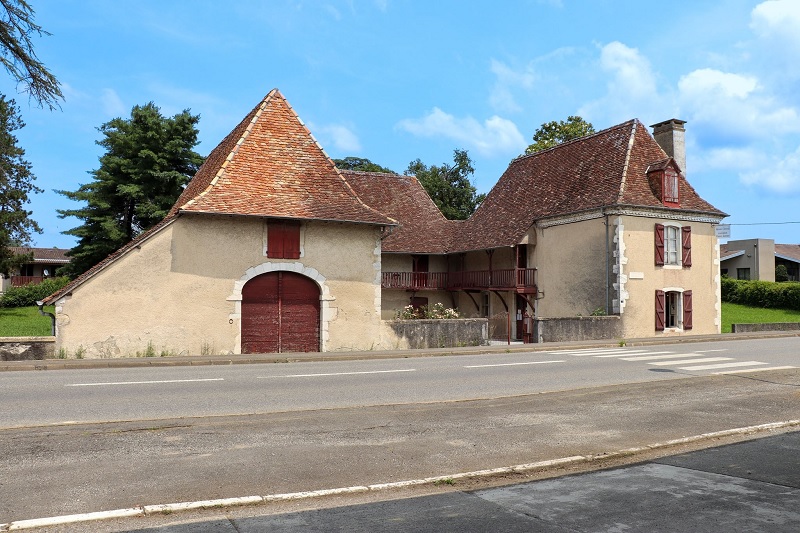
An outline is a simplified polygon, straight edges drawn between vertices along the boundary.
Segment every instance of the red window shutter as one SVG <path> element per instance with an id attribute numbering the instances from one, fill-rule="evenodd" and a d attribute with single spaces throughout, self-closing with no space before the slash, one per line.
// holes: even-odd
<path id="1" fill-rule="evenodd" d="M 665 263 L 664 225 L 660 224 L 655 224 L 655 264 L 658 266 L 663 266 Z"/>
<path id="2" fill-rule="evenodd" d="M 692 267 L 691 244 L 691 226 L 683 226 L 682 229 L 682 265 L 685 267 Z"/>
<path id="3" fill-rule="evenodd" d="M 300 223 L 292 221 L 269 221 L 267 231 L 267 257 L 274 258 L 299 259 L 300 255 Z"/>
<path id="4" fill-rule="evenodd" d="M 683 329 L 688 330 L 692 329 L 692 290 L 685 290 L 683 293 Z"/>
<path id="5" fill-rule="evenodd" d="M 284 245 L 283 249 L 284 253 L 284 258 L 293 259 L 300 259 L 300 224 L 295 222 L 286 222 L 284 228 Z"/>
<path id="6" fill-rule="evenodd" d="M 655 295 L 655 327 L 656 331 L 663 331 L 665 328 L 665 323 L 666 319 L 665 312 L 665 295 L 664 291 L 660 290 L 656 290 Z"/>

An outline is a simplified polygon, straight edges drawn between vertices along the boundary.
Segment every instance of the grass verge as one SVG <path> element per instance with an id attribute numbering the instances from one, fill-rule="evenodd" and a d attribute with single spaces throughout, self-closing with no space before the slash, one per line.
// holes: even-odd
<path id="1" fill-rule="evenodd" d="M 726 302 L 722 302 L 722 333 L 730 333 L 732 329 L 730 324 L 737 323 L 761 323 L 784 322 L 800 322 L 800 311 L 792 310 L 750 307 L 743 305 Z"/>
<path id="2" fill-rule="evenodd" d="M 38 307 L 33 306 L 29 307 L 7 308 L 0 308 L 0 337 L 44 336 L 51 336 L 51 320 L 49 316 L 43 316 L 39 314 Z M 54 313 L 54 306 L 44 306 L 46 312 Z"/>

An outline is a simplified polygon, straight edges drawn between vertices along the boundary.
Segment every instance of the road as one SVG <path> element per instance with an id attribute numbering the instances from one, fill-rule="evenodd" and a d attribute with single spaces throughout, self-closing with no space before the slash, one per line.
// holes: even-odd
<path id="1" fill-rule="evenodd" d="M 632 383 L 638 383 L 726 373 L 747 373 L 800 366 L 800 337 L 641 347 L 628 347 L 427 358 L 194 367 L 133 368 L 0 373 L 0 428 L 95 422 L 111 422 L 255 414 L 486 399 Z"/>
<path id="2" fill-rule="evenodd" d="M 0 522 L 164 503 L 304 491 L 424 478 L 579 455 L 599 457 L 591 468 L 617 463 L 602 460 L 603 454 L 709 432 L 800 418 L 798 338 L 567 352 L 504 354 L 321 363 L 0 373 L 0 407 L 3 419 L 0 435 Z"/>

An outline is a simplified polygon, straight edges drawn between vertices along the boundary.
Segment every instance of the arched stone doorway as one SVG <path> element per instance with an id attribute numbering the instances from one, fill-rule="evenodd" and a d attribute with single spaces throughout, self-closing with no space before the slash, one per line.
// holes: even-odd
<path id="1" fill-rule="evenodd" d="M 298 273 L 285 271 L 272 271 L 252 278 L 246 282 L 242 288 L 241 315 L 242 353 L 305 352 L 320 351 L 320 288 L 314 280 Z"/>

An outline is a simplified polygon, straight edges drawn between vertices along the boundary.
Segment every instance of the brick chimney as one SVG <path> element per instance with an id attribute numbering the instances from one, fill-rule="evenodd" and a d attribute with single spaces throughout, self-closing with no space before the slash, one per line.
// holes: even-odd
<path id="1" fill-rule="evenodd" d="M 684 124 L 687 122 L 675 118 L 652 125 L 654 138 L 668 156 L 672 157 L 680 168 L 684 176 L 686 175 L 686 159 L 685 136 L 685 131 Z"/>

